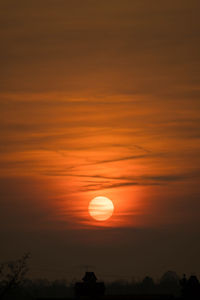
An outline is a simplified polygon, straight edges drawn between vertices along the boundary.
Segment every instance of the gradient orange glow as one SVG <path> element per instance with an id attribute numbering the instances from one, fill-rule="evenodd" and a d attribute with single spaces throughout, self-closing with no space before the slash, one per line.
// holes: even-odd
<path id="1" fill-rule="evenodd" d="M 61 221 L 67 227 L 87 227 L 98 223 L 91 220 L 88 214 L 88 202 L 101 193 L 112 200 L 115 208 L 115 213 L 112 217 L 112 222 L 99 222 L 98 226 L 113 227 L 125 227 L 154 226 L 180 220 L 181 218 L 173 208 L 175 199 L 179 199 L 179 195 L 184 191 L 182 198 L 186 197 L 189 187 L 196 184 L 198 177 L 199 153 L 200 145 L 198 141 L 194 143 L 189 142 L 198 135 L 196 127 L 199 103 L 195 102 L 181 103 L 181 113 L 179 100 L 162 102 L 155 96 L 131 96 L 106 97 L 106 102 L 99 103 L 98 98 L 74 97 L 69 98 L 63 93 L 42 94 L 7 95 L 5 109 L 2 121 L 6 124 L 4 131 L 1 158 L 0 157 L 2 171 L 0 176 L 8 178 L 28 178 L 32 181 L 38 180 L 38 190 L 42 190 L 40 203 L 52 209 L 51 218 L 57 222 Z M 162 215 L 157 211 L 170 211 L 170 216 L 165 213 Z M 44 181 L 49 188 L 44 191 L 42 187 Z M 190 123 L 186 120 L 186 116 L 192 118 Z M 21 124 L 16 126 L 11 124 Z M 188 131 L 184 130 L 188 126 Z"/>
<path id="2" fill-rule="evenodd" d="M 61 1 L 10 0 L 0 2 L 0 38 L 1 44 L 0 71 L 0 213 L 0 259 L 7 261 L 28 249 L 49 268 L 53 265 L 57 268 L 59 258 L 61 269 L 65 265 L 64 273 L 70 266 L 87 264 L 121 271 L 130 267 L 129 273 L 131 277 L 143 268 L 150 270 L 156 266 L 161 269 L 176 266 L 179 258 L 180 274 L 195 270 L 200 249 L 199 241 L 200 215 L 200 73 L 199 0 L 180 0 L 156 1 L 142 0 Z M 96 205 L 88 211 L 89 202 L 100 195 L 112 200 L 115 211 L 110 218 L 98 222 L 93 216 L 100 216 Z M 106 211 L 99 217 L 104 218 L 108 216 Z M 173 252 L 177 251 L 173 266 Z M 188 270 L 180 269 L 188 263 Z"/>

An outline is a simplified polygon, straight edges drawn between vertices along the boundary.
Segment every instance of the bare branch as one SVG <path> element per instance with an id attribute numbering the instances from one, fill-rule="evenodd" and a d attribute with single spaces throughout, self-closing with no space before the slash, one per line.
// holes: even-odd
<path id="1" fill-rule="evenodd" d="M 14 287 L 18 286 L 22 284 L 25 278 L 25 276 L 28 271 L 27 261 L 30 257 L 30 253 L 27 253 L 23 255 L 23 257 L 18 260 L 14 261 L 12 261 L 0 264 L 0 282 L 1 286 L 0 293 L 0 299 L 1 299 Z"/>

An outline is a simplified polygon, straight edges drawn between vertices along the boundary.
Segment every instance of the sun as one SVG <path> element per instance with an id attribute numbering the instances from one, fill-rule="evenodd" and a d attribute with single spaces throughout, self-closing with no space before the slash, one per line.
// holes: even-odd
<path id="1" fill-rule="evenodd" d="M 88 210 L 91 217 L 98 221 L 104 221 L 109 219 L 112 215 L 114 210 L 114 206 L 112 201 L 108 198 L 106 197 L 98 196 L 91 200 L 88 207 Z"/>

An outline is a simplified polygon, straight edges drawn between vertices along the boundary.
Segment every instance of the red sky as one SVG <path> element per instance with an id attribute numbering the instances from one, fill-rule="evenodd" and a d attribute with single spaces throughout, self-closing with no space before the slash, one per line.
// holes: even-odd
<path id="1" fill-rule="evenodd" d="M 0 235 L 3 245 L 0 250 L 0 260 L 13 259 L 28 250 L 32 253 L 31 276 L 54 278 L 78 276 L 79 266 L 90 264 L 96 266 L 96 272 L 106 279 L 111 278 L 141 276 L 148 273 L 157 276 L 168 269 L 173 269 L 180 273 L 200 272 L 200 266 L 196 258 L 200 251 L 199 236 L 200 203 L 199 199 L 200 155 L 199 84 L 200 73 L 199 66 L 200 40 L 199 1 L 153 1 L 143 0 L 75 1 L 51 0 L 35 1 L 0 1 L 0 37 L 1 41 L 0 64 L 0 105 L 1 109 L 0 130 L 1 136 L 0 155 Z M 108 196 L 115 204 L 115 213 L 109 221 L 102 223 L 92 221 L 87 210 L 89 201 L 96 196 Z"/>

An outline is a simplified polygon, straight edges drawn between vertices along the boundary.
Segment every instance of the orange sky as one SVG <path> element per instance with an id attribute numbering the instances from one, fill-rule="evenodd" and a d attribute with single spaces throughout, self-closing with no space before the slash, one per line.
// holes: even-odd
<path id="1" fill-rule="evenodd" d="M 44 262 L 44 270 L 51 260 L 53 271 L 60 262 L 53 258 L 55 254 L 64 257 L 67 246 L 63 243 L 63 239 L 70 241 L 69 260 L 66 264 L 75 274 L 73 260 L 81 264 L 94 263 L 102 274 L 106 274 L 106 264 L 101 268 L 96 258 L 100 251 L 111 257 L 114 248 L 120 257 L 121 243 L 125 243 L 127 252 L 131 253 L 136 241 L 135 256 L 138 256 L 138 264 L 134 265 L 139 275 L 148 271 L 156 274 L 169 267 L 182 271 L 200 272 L 200 266 L 190 258 L 200 247 L 196 240 L 199 224 L 199 195 L 200 160 L 199 83 L 199 63 L 200 43 L 199 1 L 170 1 L 113 1 L 79 1 L 38 1 L 0 1 L 1 36 L 0 73 L 0 103 L 1 109 L 0 130 L 1 134 L 0 213 L 1 224 L 0 233 L 5 241 L 0 253 L 2 260 L 19 254 L 28 248 L 33 254 L 37 276 L 57 276 L 39 270 Z M 91 220 L 87 210 L 89 201 L 96 196 L 108 196 L 116 206 L 112 219 L 101 224 Z M 192 250 L 188 248 L 188 265 L 170 255 L 171 244 L 175 239 L 177 253 L 190 241 Z M 152 240 L 156 242 L 151 247 L 152 259 L 146 259 L 147 270 L 139 264 L 142 255 L 141 248 L 148 247 Z M 116 270 L 115 263 L 110 257 L 111 264 L 117 274 L 132 274 L 127 260 Z M 166 237 L 166 246 L 155 264 L 156 251 L 159 247 L 163 230 Z M 87 246 L 95 248 L 92 255 L 73 255 L 78 247 L 87 253 Z M 48 262 L 44 258 L 45 248 L 52 244 Z M 19 246 L 12 250 L 16 235 L 20 239 Z M 182 236 L 183 227 L 187 233 L 187 237 Z M 41 240 L 45 243 L 40 248 Z"/>

